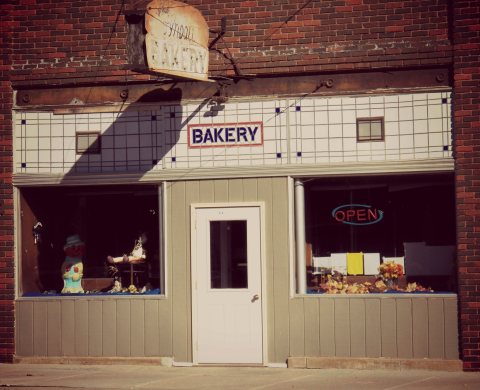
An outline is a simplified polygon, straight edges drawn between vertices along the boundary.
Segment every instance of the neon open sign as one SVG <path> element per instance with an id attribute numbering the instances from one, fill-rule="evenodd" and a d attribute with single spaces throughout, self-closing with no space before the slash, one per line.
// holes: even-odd
<path id="1" fill-rule="evenodd" d="M 332 211 L 332 217 L 339 222 L 346 224 L 359 226 L 364 225 L 369 225 L 374 224 L 380 222 L 383 218 L 384 214 L 382 210 L 377 209 L 369 205 L 361 204 L 347 204 L 336 207 Z"/>

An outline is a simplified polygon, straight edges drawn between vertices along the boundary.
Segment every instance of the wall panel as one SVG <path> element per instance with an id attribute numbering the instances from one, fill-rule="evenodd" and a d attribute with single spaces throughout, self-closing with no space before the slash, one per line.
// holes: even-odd
<path id="1" fill-rule="evenodd" d="M 323 295 L 301 296 L 293 298 L 290 305 L 290 313 L 292 325 L 300 323 L 299 317 L 304 319 L 305 338 L 305 356 L 368 358 L 384 357 L 406 359 L 458 359 L 457 300 L 455 295 L 441 296 L 395 295 L 379 296 L 337 296 Z M 299 356 L 298 352 L 302 347 L 294 344 L 302 341 L 299 335 L 290 335 L 291 349 L 291 356 Z M 317 349 L 315 332 L 319 332 L 320 349 Z M 289 327 L 291 332 L 300 332 L 297 325 Z M 298 301 L 303 301 L 303 316 L 299 311 L 300 305 Z M 313 317 L 318 308 L 319 321 Z"/>
<path id="2" fill-rule="evenodd" d="M 287 178 L 252 179 L 208 180 L 169 183 L 166 188 L 167 204 L 166 216 L 167 246 L 167 293 L 165 297 L 112 297 L 53 297 L 22 299 L 17 301 L 17 356 L 52 356 L 57 354 L 67 356 L 173 356 L 176 362 L 187 362 L 192 360 L 190 212 L 191 204 L 235 201 L 264 202 L 264 229 L 266 284 L 267 360 L 272 363 L 284 363 L 289 356 L 427 358 L 458 359 L 457 299 L 455 295 L 440 295 L 436 294 L 347 296 L 313 295 L 290 297 L 289 226 Z"/>

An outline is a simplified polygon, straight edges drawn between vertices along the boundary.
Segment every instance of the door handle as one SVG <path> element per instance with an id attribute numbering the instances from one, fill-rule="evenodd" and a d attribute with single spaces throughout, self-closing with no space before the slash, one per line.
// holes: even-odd
<path id="1" fill-rule="evenodd" d="M 252 297 L 251 301 L 252 303 L 260 299 L 259 295 L 257 294 L 256 294 Z"/>

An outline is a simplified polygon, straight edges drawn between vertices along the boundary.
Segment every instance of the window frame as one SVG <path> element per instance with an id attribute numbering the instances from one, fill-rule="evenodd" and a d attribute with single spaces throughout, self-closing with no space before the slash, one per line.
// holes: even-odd
<path id="1" fill-rule="evenodd" d="M 376 117 L 361 117 L 356 119 L 356 132 L 357 142 L 385 142 L 385 127 L 384 123 L 385 121 L 383 116 L 378 116 Z M 360 133 L 360 124 L 365 123 L 370 124 L 369 138 L 361 138 Z M 372 133 L 371 124 L 374 123 L 380 122 L 381 130 L 380 137 L 373 138 Z"/>
<path id="2" fill-rule="evenodd" d="M 101 154 L 102 149 L 101 140 L 101 132 L 76 132 L 75 137 L 75 151 L 77 155 L 81 155 L 85 154 L 94 155 Z M 96 138 L 92 143 L 88 143 L 89 146 L 85 149 L 79 150 L 79 139 L 84 137 L 88 137 L 88 142 L 92 136 L 92 139 L 94 135 Z"/>
<path id="3" fill-rule="evenodd" d="M 24 221 L 18 222 L 15 237 L 17 245 L 16 279 L 18 282 L 15 291 L 16 299 L 23 300 L 34 300 L 47 298 L 52 299 L 62 299 L 66 298 L 73 299 L 82 298 L 97 299 L 104 299 L 108 297 L 110 299 L 126 298 L 149 299 L 166 298 L 167 294 L 167 278 L 168 272 L 167 268 L 166 255 L 167 250 L 166 246 L 167 240 L 165 236 L 166 228 L 166 215 L 165 182 L 152 183 L 152 188 L 156 187 L 156 203 L 158 207 L 158 212 L 156 212 L 158 233 L 158 278 L 157 280 L 159 292 L 145 293 L 131 293 L 125 292 L 119 293 L 92 291 L 81 293 L 62 294 L 60 290 L 56 291 L 49 289 L 37 292 L 33 291 L 28 292 L 24 290 L 23 280 L 26 270 L 25 264 L 22 256 L 24 249 L 23 238 L 25 234 L 23 225 Z M 27 186 L 15 191 L 16 207 L 19 213 L 22 213 L 25 207 L 30 208 L 30 205 L 23 195 L 23 191 L 28 191 L 36 186 Z M 98 185 L 93 185 L 92 188 L 99 189 L 106 189 L 110 190 L 108 185 L 102 183 Z M 83 278 L 89 279 L 102 278 L 102 276 L 88 276 Z M 31 215 L 34 220 L 38 219 L 37 215 L 33 210 Z M 58 190 L 66 188 L 64 186 L 57 186 Z M 29 231 L 29 224 L 27 223 L 25 228 Z M 65 258 L 62 254 L 62 263 Z M 125 183 L 119 186 L 127 186 Z M 123 287 L 128 287 L 125 283 Z M 108 275 L 104 278 L 110 278 Z"/>

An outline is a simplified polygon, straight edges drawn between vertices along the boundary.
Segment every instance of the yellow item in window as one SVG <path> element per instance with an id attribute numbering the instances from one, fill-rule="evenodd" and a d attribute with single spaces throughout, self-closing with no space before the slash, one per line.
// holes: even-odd
<path id="1" fill-rule="evenodd" d="M 363 267 L 363 253 L 359 252 L 361 253 L 347 253 L 347 274 L 350 275 L 363 275 L 364 272 Z"/>

